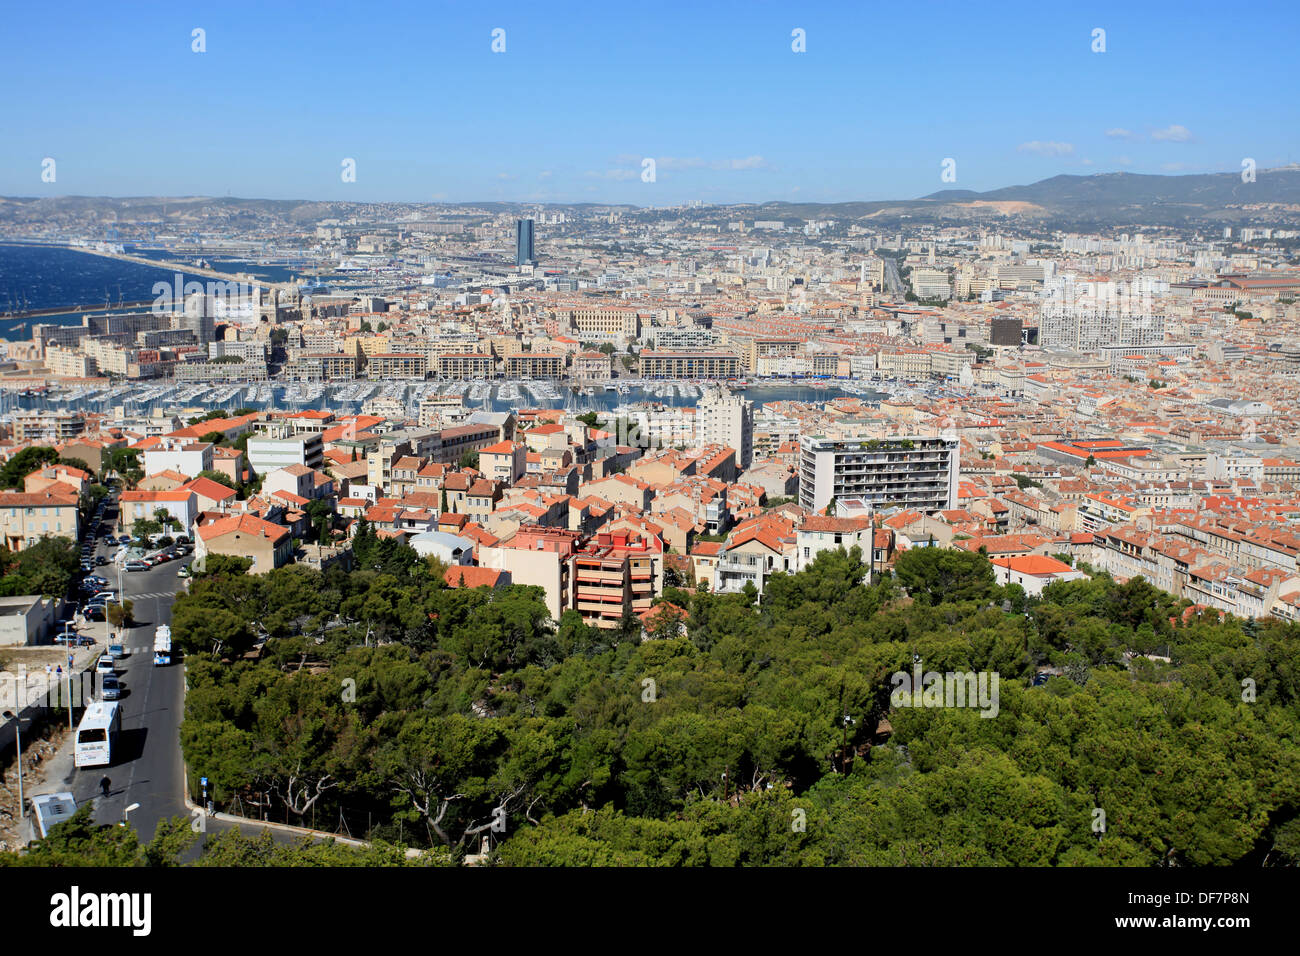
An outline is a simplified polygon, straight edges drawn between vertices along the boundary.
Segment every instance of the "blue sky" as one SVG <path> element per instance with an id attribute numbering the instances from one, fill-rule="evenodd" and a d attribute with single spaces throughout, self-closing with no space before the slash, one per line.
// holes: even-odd
<path id="1" fill-rule="evenodd" d="M 0 61 L 0 195 L 222 195 L 306 199 L 605 202 L 668 205 L 684 202 L 834 201 L 911 198 L 946 188 L 991 189 L 1065 173 L 1237 171 L 1246 156 L 1263 168 L 1300 161 L 1300 108 L 1293 59 L 1300 40 L 1300 3 L 1280 2 L 975 3 L 971 2 L 715 3 L 314 3 L 192 3 L 11 4 L 4 13 L 5 55 Z M 944 158 L 956 159 L 956 184 L 939 179 Z M 641 181 L 642 158 L 656 158 L 656 181 Z M 56 182 L 41 182 L 43 158 L 56 159 Z M 193 29 L 205 30 L 206 53 L 191 52 Z M 791 51 L 795 28 L 806 31 L 806 53 Z M 356 182 L 340 179 L 345 157 L 356 162 Z M 505 53 L 491 52 L 495 28 L 505 29 Z M 1091 51 L 1095 28 L 1105 29 L 1105 53 Z"/>

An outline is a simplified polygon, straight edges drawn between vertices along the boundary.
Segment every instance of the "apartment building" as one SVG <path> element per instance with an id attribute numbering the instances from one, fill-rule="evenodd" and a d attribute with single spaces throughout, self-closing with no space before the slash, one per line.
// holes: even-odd
<path id="1" fill-rule="evenodd" d="M 160 510 L 166 511 L 176 527 L 171 528 L 173 533 L 187 533 L 198 512 L 196 495 L 190 488 L 179 488 L 175 490 L 159 491 L 149 491 L 135 490 L 122 492 L 120 496 L 120 524 L 131 534 L 135 524 L 139 520 L 154 520 L 155 513 Z"/>
<path id="2" fill-rule="evenodd" d="M 570 559 L 579 546 L 581 535 L 578 531 L 522 525 L 512 534 L 499 540 L 496 545 L 479 545 L 479 566 L 509 572 L 513 583 L 541 587 L 550 617 L 558 621 L 563 612 L 571 606 L 572 596 Z"/>
<path id="3" fill-rule="evenodd" d="M 385 380 L 404 379 L 422 380 L 428 376 L 428 356 L 420 353 L 383 353 L 371 354 L 367 359 L 368 375 L 371 379 Z"/>
<path id="4" fill-rule="evenodd" d="M 527 466 L 526 459 L 528 446 L 522 442 L 503 441 L 483 448 L 479 452 L 479 471 L 487 478 L 509 485 L 515 484 L 525 475 Z"/>
<path id="5" fill-rule="evenodd" d="M 740 396 L 731 394 L 724 386 L 715 390 L 709 389 L 697 405 L 696 432 L 699 442 L 705 445 L 716 444 L 731 448 L 736 451 L 736 463 L 739 469 L 747 469 L 752 461 L 754 425 L 753 403 Z"/>
<path id="6" fill-rule="evenodd" d="M 948 273 L 944 270 L 925 268 L 918 268 L 911 271 L 910 278 L 914 294 L 920 299 L 950 299 L 952 294 Z"/>
<path id="7" fill-rule="evenodd" d="M 799 571 L 808 569 L 822 551 L 842 549 L 848 551 L 855 547 L 860 548 L 864 560 L 871 562 L 874 530 L 872 520 L 868 517 L 839 518 L 814 514 L 804 517 L 796 526 L 796 552 L 794 570 Z"/>
<path id="8" fill-rule="evenodd" d="M 440 441 L 432 456 L 435 461 L 440 463 L 457 464 L 465 452 L 476 452 L 501 440 L 500 436 L 501 432 L 500 428 L 490 423 L 469 424 L 443 429 L 439 435 Z"/>
<path id="9" fill-rule="evenodd" d="M 662 590 L 663 544 L 658 538 L 620 528 L 609 532 L 601 532 L 588 539 L 572 556 L 573 606 L 588 625 L 603 628 L 617 628 L 626 613 L 641 614 L 650 609 L 653 600 Z"/>
<path id="10" fill-rule="evenodd" d="M 742 374 L 742 361 L 739 355 L 728 352 L 647 352 L 640 354 L 640 374 L 646 378 L 711 379 L 735 379 Z"/>
<path id="11" fill-rule="evenodd" d="M 213 466 L 213 444 L 209 442 L 198 442 L 161 438 L 155 440 L 155 444 L 145 449 L 142 456 L 142 463 L 145 474 L 150 475 L 165 471 L 174 471 L 189 477 L 194 477 L 204 470 L 211 470 Z"/>
<path id="12" fill-rule="evenodd" d="M 94 359 L 77 350 L 52 346 L 46 349 L 44 358 L 45 366 L 53 375 L 79 378 L 97 375 L 98 369 Z"/>
<path id="13" fill-rule="evenodd" d="M 201 571 L 206 565 L 206 558 L 213 554 L 252 559 L 251 572 L 257 574 L 265 573 L 289 563 L 293 558 L 292 535 L 287 528 L 263 520 L 251 515 L 237 515 L 219 519 L 198 528 L 195 538 L 194 564 Z"/>
<path id="14" fill-rule="evenodd" d="M 618 337 L 635 338 L 640 335 L 640 317 L 636 310 L 620 308 L 571 309 L 567 313 L 568 326 L 585 336 L 600 337 Z"/>
<path id="15" fill-rule="evenodd" d="M 877 509 L 894 505 L 930 512 L 957 508 L 959 461 L 959 442 L 954 439 L 915 436 L 907 437 L 835 439 L 814 435 L 800 437 L 800 502 L 803 507 L 820 512 L 833 501 L 849 498 L 862 499 Z"/>
<path id="16" fill-rule="evenodd" d="M 72 412 L 18 412 L 12 419 L 13 438 L 19 443 L 28 443 L 53 444 L 67 441 L 81 435 L 85 430 L 85 416 Z"/>
<path id="17" fill-rule="evenodd" d="M 491 354 L 479 353 L 465 353 L 463 354 L 444 354 L 437 356 L 437 378 L 455 380 L 473 380 L 495 378 L 495 362 Z"/>
<path id="18" fill-rule="evenodd" d="M 263 474 L 296 464 L 314 468 L 322 467 L 324 460 L 324 451 L 321 431 L 292 434 L 287 427 L 278 427 L 249 438 L 246 446 L 248 462 L 255 472 Z"/>
<path id="19" fill-rule="evenodd" d="M 0 492 L 0 540 L 8 550 L 16 552 L 35 544 L 43 537 L 48 536 L 76 539 L 79 535 L 78 497 L 74 494 L 61 494 L 51 490 L 36 493 L 16 492 Z"/>
<path id="20" fill-rule="evenodd" d="M 716 564 L 713 570 L 715 590 L 721 593 L 739 593 L 752 584 L 759 594 L 763 593 L 768 578 L 773 574 L 793 572 L 797 566 L 797 538 L 791 522 L 776 516 L 764 516 L 738 525 L 731 533 L 716 554 Z"/>
<path id="21" fill-rule="evenodd" d="M 533 352 L 517 352 L 505 356 L 505 373 L 507 378 L 531 379 L 562 378 L 565 374 L 566 362 L 564 354 Z"/>

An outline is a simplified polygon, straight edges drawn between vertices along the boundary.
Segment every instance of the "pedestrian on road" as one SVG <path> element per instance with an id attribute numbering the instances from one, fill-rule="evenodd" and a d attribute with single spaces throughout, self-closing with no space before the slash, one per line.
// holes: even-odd
<path id="1" fill-rule="evenodd" d="M 111 780 L 105 775 L 100 782 L 100 788 L 104 797 L 108 797 L 110 792 Z"/>

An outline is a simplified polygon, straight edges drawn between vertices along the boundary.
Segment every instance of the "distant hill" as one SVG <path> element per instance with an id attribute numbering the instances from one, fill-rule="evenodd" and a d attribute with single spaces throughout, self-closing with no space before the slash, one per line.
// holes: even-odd
<path id="1" fill-rule="evenodd" d="M 1085 176 L 1061 175 L 1033 183 L 980 192 L 964 189 L 943 190 L 915 199 L 831 203 L 767 202 L 704 207 L 697 215 L 770 219 L 964 220 L 1014 216 L 1051 221 L 1128 224 L 1175 225 L 1195 221 L 1300 220 L 1300 165 L 1258 170 L 1254 183 L 1243 183 L 1239 172 L 1164 176 L 1118 172 Z M 503 202 L 461 203 L 362 203 L 335 201 L 245 199 L 228 197 L 71 197 L 47 198 L 0 198 L 0 224 L 36 222 L 59 216 L 71 216 L 89 222 L 123 219 L 154 219 L 179 226 L 215 215 L 237 228 L 267 214 L 299 225 L 352 216 L 397 222 L 413 213 L 435 216 L 443 213 L 526 214 L 539 204 Z M 625 204 L 553 203 L 547 208 L 581 210 L 620 210 L 635 214 L 680 215 L 678 211 L 648 210 Z"/>
<path id="2" fill-rule="evenodd" d="M 983 192 L 961 189 L 942 190 L 914 200 L 820 204 L 772 202 L 758 207 L 760 213 L 794 218 L 853 217 L 966 218 L 1005 215 L 1173 225 L 1188 220 L 1225 220 L 1300 217 L 1300 166 L 1292 166 L 1257 171 L 1255 183 L 1243 183 L 1240 173 L 1197 174 L 1170 176 L 1124 173 L 1106 173 L 1087 176 L 1060 175 L 1031 184 L 1005 187 Z"/>

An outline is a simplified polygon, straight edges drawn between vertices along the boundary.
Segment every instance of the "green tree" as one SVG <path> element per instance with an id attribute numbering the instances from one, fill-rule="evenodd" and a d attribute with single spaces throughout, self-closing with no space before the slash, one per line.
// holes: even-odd
<path id="1" fill-rule="evenodd" d="M 211 469 L 205 469 L 199 473 L 196 477 L 208 479 L 233 490 L 237 490 L 236 482 L 230 476 L 223 472 Z"/>
<path id="2" fill-rule="evenodd" d="M 139 450 L 121 447 L 110 449 L 108 464 L 108 470 L 119 475 L 128 488 L 133 488 L 144 476 Z"/>
<path id="3" fill-rule="evenodd" d="M 121 602 L 109 603 L 106 608 L 105 614 L 108 624 L 115 629 L 129 628 L 134 625 L 133 613 L 134 603 L 129 599 Z"/>
<path id="4" fill-rule="evenodd" d="M 59 461 L 58 451 L 52 447 L 34 446 L 22 449 L 9 458 L 0 469 L 0 486 L 7 488 L 22 488 L 25 476 L 49 464 Z"/>
<path id="5" fill-rule="evenodd" d="M 62 597 L 67 594 L 69 585 L 80 564 L 75 542 L 69 538 L 45 536 L 16 553 L 0 546 L 0 596 L 44 595 L 48 597 Z"/>
<path id="6" fill-rule="evenodd" d="M 902 553 L 896 561 L 894 573 L 900 583 L 916 601 L 931 605 L 972 600 L 986 600 L 992 595 L 995 585 L 995 576 L 991 565 L 984 555 L 961 550 L 953 550 L 928 547 L 916 547 Z"/>
<path id="7" fill-rule="evenodd" d="M 138 546 L 147 550 L 151 545 L 151 539 L 155 536 L 162 534 L 163 526 L 158 520 L 146 518 L 140 518 L 133 521 L 132 530 Z"/>

